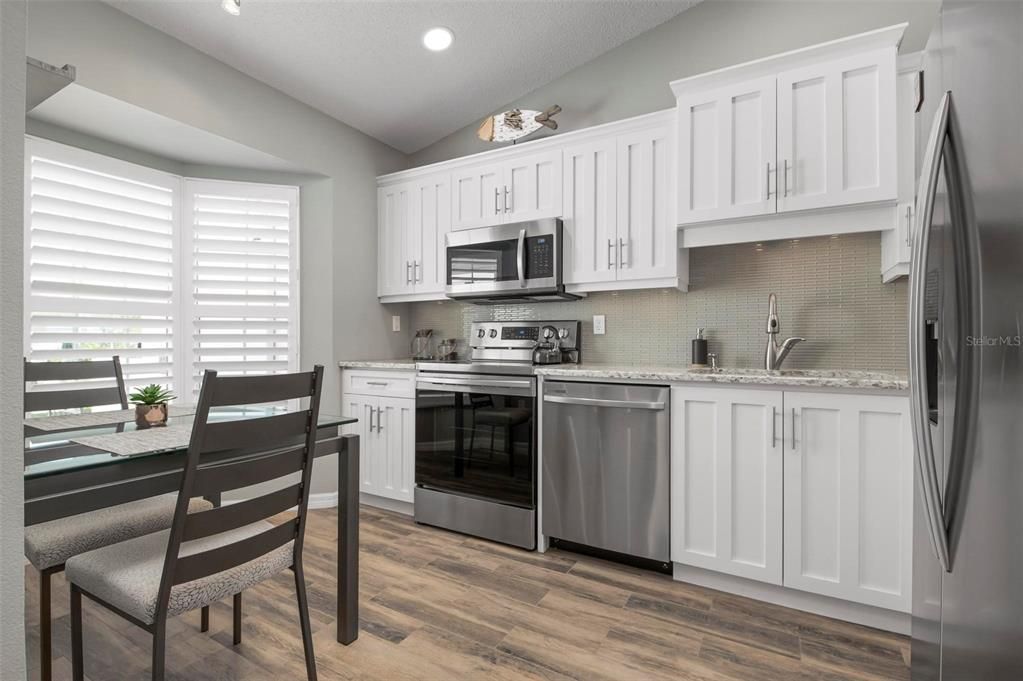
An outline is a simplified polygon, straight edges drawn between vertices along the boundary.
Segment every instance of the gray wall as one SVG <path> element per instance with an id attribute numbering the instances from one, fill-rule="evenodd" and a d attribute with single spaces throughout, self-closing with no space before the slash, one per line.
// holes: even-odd
<path id="1" fill-rule="evenodd" d="M 874 370 L 906 373 L 907 280 L 880 285 L 880 236 L 877 232 L 816 238 L 701 248 L 690 251 L 690 292 L 662 289 L 593 294 L 579 301 L 529 305 L 477 306 L 453 302 L 415 304 L 411 323 L 417 328 L 434 328 L 435 337 L 466 338 L 473 320 L 506 319 L 580 319 L 583 362 L 612 364 L 685 366 L 691 362 L 691 341 L 698 327 L 706 327 L 709 350 L 717 353 L 722 367 L 762 367 L 766 336 L 767 295 L 772 291 L 778 293 L 782 338 L 801 335 L 808 340 L 794 349 L 785 361 L 785 368 Z M 605 314 L 607 334 L 593 335 L 592 315 Z"/>
<path id="2" fill-rule="evenodd" d="M 898 23 L 910 22 L 901 49 L 902 53 L 922 50 L 938 13 L 938 0 L 917 0 L 898 2 L 875 0 L 796 1 L 780 0 L 706 0 L 687 11 L 522 97 L 494 110 L 494 114 L 514 106 L 542 110 L 556 103 L 565 109 L 557 118 L 562 132 L 617 120 L 674 106 L 669 81 Z M 412 155 L 413 167 L 491 149 L 495 145 L 480 141 L 475 134 L 478 121 Z"/>
<path id="3" fill-rule="evenodd" d="M 0 298 L 0 384 L 7 389 L 0 391 L 0 614 L 0 675 L 6 681 L 22 681 L 26 673 L 24 640 L 23 479 L 22 399 L 20 388 L 22 381 L 22 330 L 23 322 L 22 275 L 24 111 L 25 103 L 25 2 L 21 0 L 1 0 L 0 5 L 0 291 L 5 292 Z"/>
<path id="4" fill-rule="evenodd" d="M 104 4 L 87 0 L 29 3 L 26 47 L 32 56 L 54 64 L 75 64 L 80 85 L 286 160 L 328 178 L 325 183 L 302 188 L 314 194 L 319 207 L 310 211 L 310 229 L 302 233 L 302 364 L 322 363 L 328 367 L 326 389 L 332 404 L 338 404 L 340 386 L 337 359 L 406 354 L 408 333 L 392 334 L 390 315 L 406 313 L 403 306 L 394 311 L 376 301 L 376 214 L 375 175 L 407 167 L 405 155 L 308 106 Z M 318 463 L 314 492 L 335 488 L 336 461 Z"/>

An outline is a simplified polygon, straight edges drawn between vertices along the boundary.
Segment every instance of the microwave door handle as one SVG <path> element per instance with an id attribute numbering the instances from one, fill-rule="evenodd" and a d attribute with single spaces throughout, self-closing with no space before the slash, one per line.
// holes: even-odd
<path id="1" fill-rule="evenodd" d="M 525 260 L 525 251 L 526 229 L 521 229 L 518 236 L 517 257 L 518 279 L 520 287 L 525 289 L 526 285 L 526 274 L 525 269 L 526 265 Z"/>
<path id="2" fill-rule="evenodd" d="M 930 427 L 926 382 L 929 376 L 926 367 L 925 298 L 929 251 L 929 245 L 940 159 L 947 129 L 949 99 L 947 94 L 941 99 L 926 149 L 918 194 L 917 227 L 914 236 L 911 258 L 909 334 L 910 406 L 912 431 L 918 476 L 928 528 L 935 554 L 943 570 L 947 572 L 949 568 L 948 544 L 940 504 L 939 486 Z"/>

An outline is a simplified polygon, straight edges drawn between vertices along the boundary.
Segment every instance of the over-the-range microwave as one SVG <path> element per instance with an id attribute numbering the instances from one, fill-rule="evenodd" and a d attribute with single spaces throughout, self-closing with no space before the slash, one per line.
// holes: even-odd
<path id="1" fill-rule="evenodd" d="M 499 304 L 574 299 L 580 297 L 565 292 L 562 276 L 562 254 L 563 224 L 560 218 L 544 219 L 450 232 L 446 236 L 446 295 L 450 298 L 482 304 Z"/>

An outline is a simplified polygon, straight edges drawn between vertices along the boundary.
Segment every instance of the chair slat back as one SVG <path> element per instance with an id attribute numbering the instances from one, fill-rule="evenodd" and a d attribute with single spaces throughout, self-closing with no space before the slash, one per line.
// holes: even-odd
<path id="1" fill-rule="evenodd" d="M 169 540 L 157 608 L 166 611 L 172 586 L 232 569 L 294 541 L 294 560 L 300 560 L 316 445 L 316 431 L 324 369 L 317 365 L 312 372 L 252 377 L 219 377 L 215 371 L 206 371 L 198 403 L 183 478 Z M 301 472 L 299 481 L 229 506 L 188 514 L 189 499 L 280 479 Z M 308 397 L 308 408 L 271 416 L 210 422 L 211 407 L 234 407 L 289 400 Z M 236 530 L 270 518 L 297 505 L 296 518 L 248 537 L 201 552 L 189 551 L 184 543 Z M 203 458 L 217 452 L 216 462 L 205 463 Z"/>
<path id="2" fill-rule="evenodd" d="M 81 409 L 100 406 L 120 405 L 122 409 L 128 409 L 128 402 L 119 355 L 114 355 L 111 360 L 58 362 L 31 362 L 26 359 L 24 363 L 24 412 L 73 409 Z M 28 390 L 28 384 L 49 381 L 71 382 L 97 380 L 98 379 L 113 379 L 116 386 L 100 388 L 81 387 L 56 390 Z"/>

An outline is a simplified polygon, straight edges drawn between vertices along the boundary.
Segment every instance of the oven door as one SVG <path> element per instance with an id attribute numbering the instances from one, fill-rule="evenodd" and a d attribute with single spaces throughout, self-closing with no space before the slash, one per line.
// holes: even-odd
<path id="1" fill-rule="evenodd" d="M 420 376 L 417 382 L 416 401 L 416 442 L 415 481 L 419 487 L 531 509 L 535 508 L 536 446 L 536 398 L 535 379 L 530 377 L 488 376 L 449 376 Z"/>
<path id="2" fill-rule="evenodd" d="M 453 298 L 474 298 L 487 295 L 516 295 L 553 293 L 558 291 L 560 283 L 559 258 L 561 226 L 559 220 L 544 220 L 448 233 L 446 237 L 446 296 Z"/>

